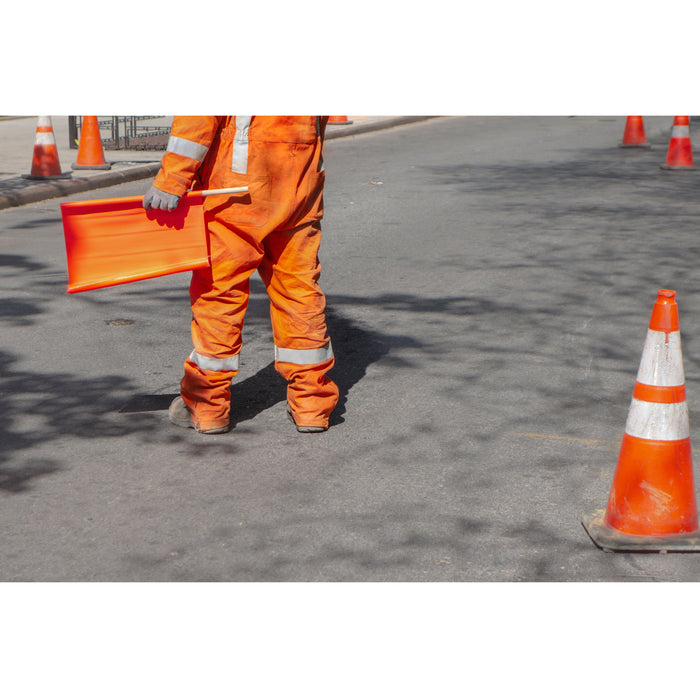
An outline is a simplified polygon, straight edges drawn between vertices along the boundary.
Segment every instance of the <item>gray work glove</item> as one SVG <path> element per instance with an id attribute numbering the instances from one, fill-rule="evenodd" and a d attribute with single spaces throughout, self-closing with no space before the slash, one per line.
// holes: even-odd
<path id="1" fill-rule="evenodd" d="M 176 208 L 180 198 L 179 196 L 162 191 L 152 185 L 149 190 L 145 195 L 142 203 L 145 210 L 148 211 L 152 208 L 157 209 L 172 211 Z"/>

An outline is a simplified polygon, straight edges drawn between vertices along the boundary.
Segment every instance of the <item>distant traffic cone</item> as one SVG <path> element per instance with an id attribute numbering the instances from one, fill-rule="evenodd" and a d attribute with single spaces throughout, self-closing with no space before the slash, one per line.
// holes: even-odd
<path id="1" fill-rule="evenodd" d="M 643 120 L 643 116 L 628 116 L 626 122 L 622 142 L 619 147 L 626 148 L 650 148 L 650 144 L 647 143 L 645 135 Z"/>
<path id="2" fill-rule="evenodd" d="M 106 163 L 97 118 L 96 116 L 85 116 L 82 120 L 78 153 L 76 162 L 72 166 L 73 170 L 80 169 L 111 169 L 111 164 Z"/>
<path id="3" fill-rule="evenodd" d="M 665 164 L 659 166 L 663 169 L 672 169 L 695 170 L 690 135 L 690 120 L 688 116 L 675 116 L 674 120 Z"/>
<path id="4" fill-rule="evenodd" d="M 651 316 L 615 473 L 605 513 L 599 511 L 582 524 L 595 544 L 607 551 L 700 551 L 700 538 L 693 472 L 678 312 L 674 290 L 660 290 Z"/>
<path id="5" fill-rule="evenodd" d="M 39 116 L 36 130 L 31 173 L 22 177 L 29 179 L 67 179 L 71 177 L 71 173 L 62 173 L 50 116 Z"/>
<path id="6" fill-rule="evenodd" d="M 347 125 L 354 123 L 351 119 L 350 121 L 347 116 L 329 116 L 328 124 Z"/>

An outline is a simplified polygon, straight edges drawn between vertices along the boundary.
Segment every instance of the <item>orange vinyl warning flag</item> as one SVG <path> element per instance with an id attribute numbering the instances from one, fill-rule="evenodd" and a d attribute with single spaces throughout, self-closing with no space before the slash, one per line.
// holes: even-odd
<path id="1" fill-rule="evenodd" d="M 69 283 L 67 289 L 68 293 L 76 293 L 195 269 L 209 266 L 208 243 L 204 225 L 203 200 L 204 195 L 244 190 L 246 188 L 233 188 L 225 191 L 217 190 L 190 193 L 182 197 L 176 209 L 171 212 L 157 209 L 145 210 L 142 205 L 142 196 L 64 203 L 61 207 L 67 257 Z"/>
<path id="2" fill-rule="evenodd" d="M 209 262 L 203 216 L 202 195 L 183 197 L 175 210 L 171 212 L 153 209 L 147 212 L 142 205 L 143 196 L 63 203 L 61 208 L 67 257 L 69 283 L 67 292 L 75 293 L 209 266 Z"/>

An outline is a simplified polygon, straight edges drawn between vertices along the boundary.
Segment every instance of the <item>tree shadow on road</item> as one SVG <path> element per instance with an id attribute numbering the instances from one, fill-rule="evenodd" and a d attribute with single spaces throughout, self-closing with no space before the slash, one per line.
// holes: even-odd
<path id="1" fill-rule="evenodd" d="M 93 438 L 114 438 L 152 431 L 156 425 L 155 420 L 125 421 L 119 417 L 118 409 L 123 400 L 121 392 L 136 388 L 131 379 L 120 375 L 91 376 L 87 373 L 78 375 L 69 373 L 28 371 L 14 368 L 19 358 L 0 350 L 0 364 L 3 368 L 0 384 L 3 399 L 0 403 L 0 491 L 19 492 L 28 489 L 34 479 L 65 469 L 65 463 L 52 457 L 26 458 L 18 464 L 13 462 L 15 456 L 27 453 L 46 444 L 68 440 L 83 440 Z M 70 450 L 79 456 L 80 450 Z"/>
<path id="2" fill-rule="evenodd" d="M 93 376 L 88 368 L 80 372 L 57 372 L 58 359 L 50 360 L 50 345 L 37 350 L 47 358 L 47 371 L 36 371 L 23 368 L 20 355 L 0 349 L 1 385 L 3 400 L 0 404 L 0 491 L 15 493 L 29 489 L 34 480 L 68 468 L 65 462 L 51 456 L 30 457 L 31 451 L 53 443 L 94 438 L 113 438 L 141 436 L 148 441 L 158 441 L 163 422 L 161 414 L 176 394 L 144 393 L 136 377 L 116 374 Z M 367 368 L 397 347 L 415 343 L 412 339 L 380 332 L 363 326 L 352 318 L 352 300 L 341 299 L 335 302 L 331 299 L 328 304 L 327 321 L 336 356 L 336 365 L 331 372 L 340 392 L 339 402 L 331 420 L 332 426 L 343 422 L 350 390 L 365 376 Z M 1 255 L 0 265 L 8 270 L 7 278 L 19 283 L 16 296 L 6 296 L 0 307 L 0 323 L 7 327 L 41 326 L 43 316 L 51 311 L 51 302 L 64 296 L 64 274 L 25 256 Z M 134 318 L 144 318 L 176 303 L 186 302 L 182 290 L 161 282 L 151 285 L 147 283 L 110 289 L 80 298 L 80 303 L 93 311 L 86 315 L 114 314 L 113 308 L 128 305 Z M 232 390 L 232 421 L 234 426 L 253 418 L 286 398 L 286 386 L 271 362 L 254 374 L 234 383 Z M 248 336 L 253 338 L 270 332 L 267 297 L 260 282 L 257 289 L 258 303 L 251 304 L 246 323 Z M 180 443 L 187 438 L 179 434 L 168 438 L 170 442 Z M 224 449 L 217 443 L 214 449 Z M 180 377 L 173 377 L 174 385 Z"/>
<path id="3" fill-rule="evenodd" d="M 330 426 L 342 424 L 346 413 L 349 392 L 365 375 L 368 367 L 389 353 L 394 348 L 415 344 L 415 340 L 406 337 L 380 333 L 364 327 L 339 309 L 342 303 L 329 299 L 326 314 L 326 319 L 335 357 L 335 364 L 328 374 L 340 389 L 338 403 L 330 419 Z M 278 403 L 286 400 L 286 382 L 277 372 L 273 361 L 253 375 L 231 385 L 231 421 L 233 425 L 249 420 Z"/>

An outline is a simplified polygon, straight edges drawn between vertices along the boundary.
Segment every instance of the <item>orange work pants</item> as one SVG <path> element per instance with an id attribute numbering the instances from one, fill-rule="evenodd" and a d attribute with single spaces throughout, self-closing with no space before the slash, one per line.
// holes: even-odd
<path id="1" fill-rule="evenodd" d="M 197 358 L 186 360 L 180 393 L 191 411 L 196 428 L 204 430 L 229 424 L 230 384 L 237 371 L 243 324 L 249 298 L 250 277 L 257 268 L 267 289 L 275 348 L 275 368 L 287 382 L 287 402 L 297 425 L 328 428 L 328 419 L 338 400 L 338 388 L 325 374 L 335 364 L 325 321 L 325 298 L 318 284 L 320 269 L 318 254 L 321 236 L 320 221 L 312 220 L 291 229 L 255 234 L 236 227 L 211 212 L 207 217 L 212 267 L 193 271 L 190 292 L 192 312 L 192 337 Z"/>

